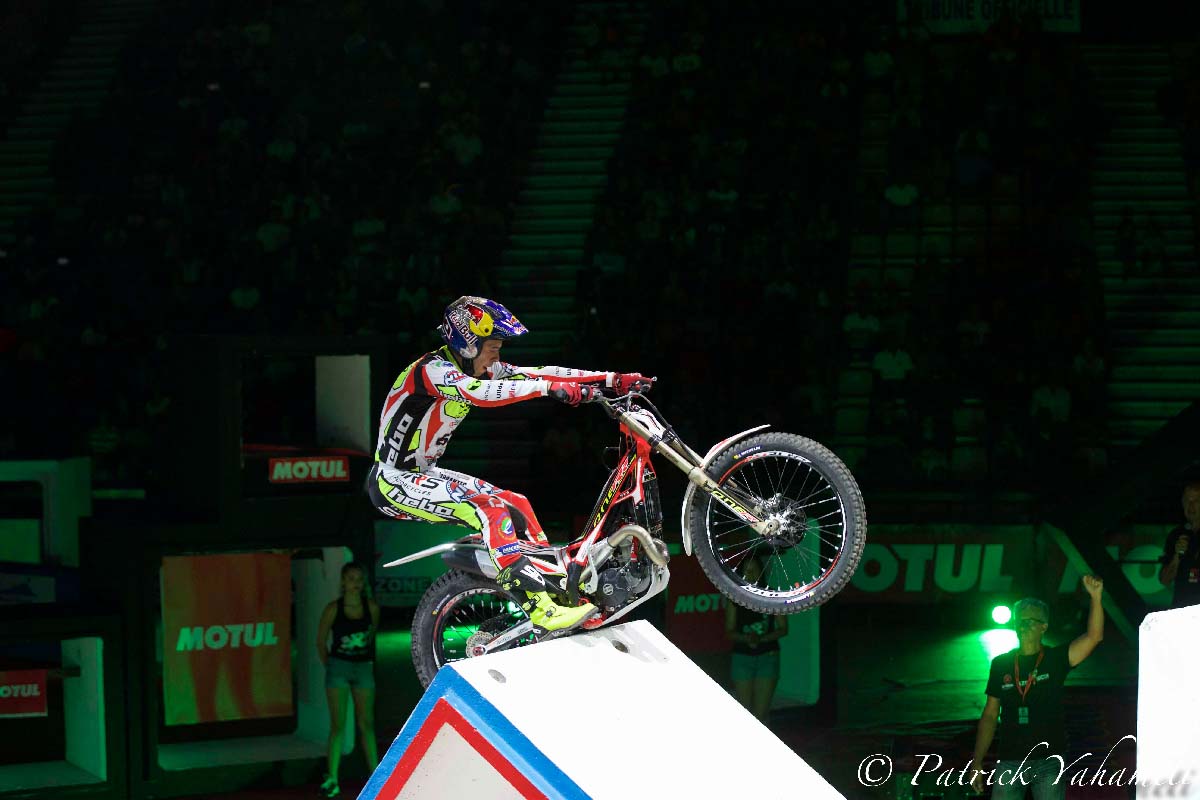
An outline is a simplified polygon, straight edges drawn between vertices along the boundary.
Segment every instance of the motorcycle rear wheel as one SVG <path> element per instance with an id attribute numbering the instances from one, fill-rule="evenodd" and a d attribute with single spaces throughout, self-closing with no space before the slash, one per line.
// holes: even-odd
<path id="1" fill-rule="evenodd" d="M 480 633 L 496 635 L 525 620 L 527 616 L 495 582 L 485 578 L 456 570 L 452 570 L 439 578 L 426 590 L 415 612 L 412 629 L 411 650 L 414 667 L 423 688 L 427 688 L 441 667 L 447 663 L 469 657 L 466 641 Z M 527 643 L 519 640 L 514 646 Z"/>
<path id="2" fill-rule="evenodd" d="M 712 461 L 707 472 L 721 485 L 733 481 L 782 524 L 776 535 L 764 538 L 709 495 L 697 491 L 691 504 L 688 524 L 693 549 L 705 573 L 721 593 L 739 605 L 758 612 L 777 615 L 797 613 L 821 605 L 837 594 L 851 580 L 865 546 L 867 524 L 865 506 L 859 487 L 846 465 L 825 446 L 805 437 L 771 431 L 733 443 Z M 749 580 L 754 559 L 763 573 L 757 580 Z"/>

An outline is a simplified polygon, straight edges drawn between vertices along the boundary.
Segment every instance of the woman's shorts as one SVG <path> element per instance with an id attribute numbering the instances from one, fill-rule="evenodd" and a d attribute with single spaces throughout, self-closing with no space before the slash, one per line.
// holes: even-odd
<path id="1" fill-rule="evenodd" d="M 739 653 L 732 653 L 731 672 L 731 678 L 735 681 L 749 681 L 761 679 L 778 679 L 780 672 L 780 651 L 776 651 L 755 655 L 750 655 Z"/>
<path id="2" fill-rule="evenodd" d="M 326 665 L 325 688 L 352 688 L 375 689 L 374 672 L 374 661 L 355 662 L 331 656 L 326 659 Z"/>

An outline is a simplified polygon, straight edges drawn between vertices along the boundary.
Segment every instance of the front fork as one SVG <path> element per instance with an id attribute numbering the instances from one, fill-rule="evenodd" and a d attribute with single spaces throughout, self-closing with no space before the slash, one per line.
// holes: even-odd
<path id="1" fill-rule="evenodd" d="M 769 519 L 767 513 L 762 509 L 758 500 L 736 486 L 721 486 L 704 471 L 701 458 L 676 437 L 668 433 L 669 439 L 656 434 L 634 417 L 624 412 L 619 412 L 615 415 L 623 424 L 650 444 L 651 448 L 679 468 L 696 487 L 712 497 L 761 536 L 768 537 L 775 535 L 780 524 L 777 520 Z"/>

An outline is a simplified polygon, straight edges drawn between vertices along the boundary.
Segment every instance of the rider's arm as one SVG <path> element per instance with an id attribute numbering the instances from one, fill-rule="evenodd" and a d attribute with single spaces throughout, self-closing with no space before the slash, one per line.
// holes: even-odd
<path id="1" fill-rule="evenodd" d="M 368 608 L 371 620 L 371 625 L 369 631 L 369 636 L 374 636 L 377 632 L 379 628 L 381 615 L 381 610 L 379 604 L 373 599 L 369 599 Z"/>
<path id="2" fill-rule="evenodd" d="M 551 382 L 544 380 L 503 380 L 484 378 L 473 378 L 465 374 L 449 361 L 435 360 L 428 363 L 424 369 L 425 389 L 434 396 L 457 396 L 470 405 L 484 407 L 495 407 L 547 396 Z"/>
<path id="3" fill-rule="evenodd" d="M 599 372 L 555 366 L 543 366 L 531 367 L 517 366 L 502 362 L 497 362 L 492 369 L 493 377 L 519 380 L 526 379 L 545 379 L 578 383 L 602 383 L 607 387 L 612 388 L 614 372 Z"/>
<path id="4" fill-rule="evenodd" d="M 328 641 L 330 633 L 337 611 L 337 602 L 331 602 L 325 608 L 320 619 L 317 640 L 317 646 L 318 656 L 321 663 L 325 664 L 329 653 L 328 648 Z"/>
<path id="5" fill-rule="evenodd" d="M 763 644 L 778 640 L 787 635 L 788 631 L 787 616 L 776 616 L 772 617 L 773 623 L 773 627 L 771 631 L 761 637 L 759 643 Z"/>
<path id="6" fill-rule="evenodd" d="M 752 643 L 750 636 L 737 630 L 736 620 L 737 616 L 736 607 L 731 603 L 727 601 L 725 604 L 725 632 L 726 638 L 735 643 L 743 643 L 748 644 Z"/>

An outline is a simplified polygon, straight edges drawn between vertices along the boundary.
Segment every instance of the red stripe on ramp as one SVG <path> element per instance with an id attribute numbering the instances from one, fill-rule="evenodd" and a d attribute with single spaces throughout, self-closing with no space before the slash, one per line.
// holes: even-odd
<path id="1" fill-rule="evenodd" d="M 442 727 L 448 724 L 527 800 L 549 800 L 546 796 L 523 775 L 443 698 L 437 701 L 393 771 L 378 793 L 377 800 L 394 800 L 398 795 L 424 757 Z"/>

